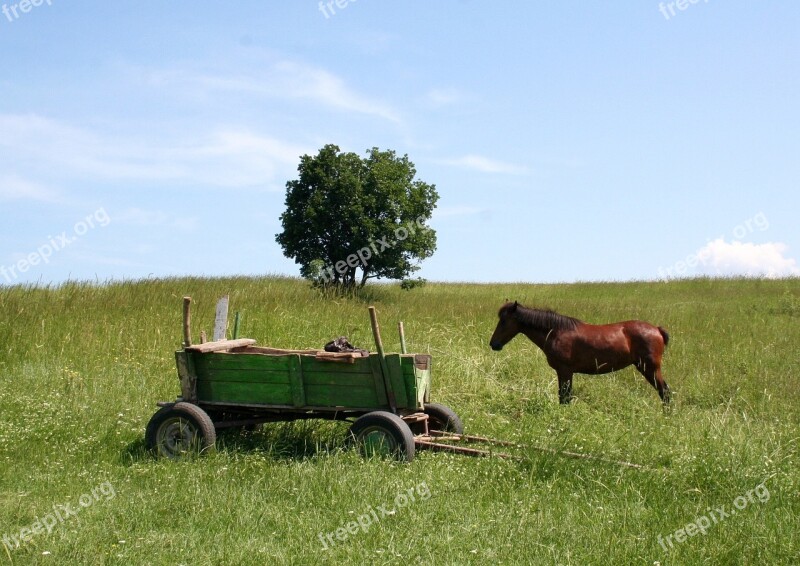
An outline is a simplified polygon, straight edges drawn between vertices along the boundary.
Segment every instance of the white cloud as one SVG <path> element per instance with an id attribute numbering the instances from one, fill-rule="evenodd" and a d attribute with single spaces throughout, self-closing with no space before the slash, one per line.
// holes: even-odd
<path id="1" fill-rule="evenodd" d="M 113 215 L 114 222 L 124 224 L 140 227 L 146 227 L 165 226 L 178 229 L 187 232 L 194 231 L 198 225 L 198 219 L 194 217 L 174 217 L 161 210 L 149 210 L 133 207 L 122 211 Z"/>
<path id="2" fill-rule="evenodd" d="M 165 224 L 168 220 L 167 214 L 162 211 L 152 211 L 134 207 L 125 210 L 120 213 L 114 213 L 114 221 L 120 223 L 138 226 L 152 226 Z"/>
<path id="3" fill-rule="evenodd" d="M 429 103 L 437 107 L 447 106 L 459 102 L 463 97 L 457 90 L 453 89 L 434 88 L 428 92 L 426 97 Z"/>
<path id="4" fill-rule="evenodd" d="M 252 95 L 294 100 L 299 99 L 311 100 L 323 106 L 343 111 L 370 115 L 401 124 L 399 112 L 387 103 L 360 93 L 352 88 L 340 77 L 322 68 L 287 60 L 260 61 L 258 71 L 235 75 L 222 72 L 201 72 L 191 69 L 148 70 L 143 72 L 146 81 L 151 85 L 160 89 L 168 88 L 183 96 L 212 98 L 220 92 L 231 94 Z"/>
<path id="5" fill-rule="evenodd" d="M 308 98 L 344 110 L 374 115 L 396 123 L 401 123 L 399 115 L 394 109 L 382 102 L 368 98 L 350 89 L 342 79 L 325 70 L 290 62 L 280 62 L 275 68 L 280 76 L 281 83 L 290 90 L 288 94 Z"/>
<path id="6" fill-rule="evenodd" d="M 528 169 L 526 167 L 503 162 L 482 156 L 471 154 L 457 158 L 439 161 L 443 164 L 466 168 L 472 170 L 484 173 L 495 173 L 519 175 L 527 173 Z"/>
<path id="7" fill-rule="evenodd" d="M 25 199 L 49 202 L 53 202 L 57 200 L 57 195 L 55 191 L 39 183 L 27 180 L 15 175 L 5 175 L 0 177 L 0 201 L 19 200 L 25 200 Z"/>
<path id="8" fill-rule="evenodd" d="M 786 256 L 789 247 L 784 244 L 777 242 L 758 244 L 735 241 L 728 243 L 722 238 L 718 238 L 697 251 L 699 268 L 704 273 L 716 275 L 730 275 L 763 276 L 771 278 L 800 275 L 800 270 L 795 259 Z"/>
<path id="9" fill-rule="evenodd" d="M 273 181 L 295 171 L 301 155 L 315 152 L 312 148 L 289 143 L 269 137 L 242 130 L 227 130 L 214 133 L 201 143 L 195 146 L 178 148 L 173 157 L 179 162 L 184 161 L 190 165 L 199 179 L 221 186 L 238 187 L 263 185 L 269 181 Z"/>
<path id="10" fill-rule="evenodd" d="M 224 129 L 208 132 L 202 135 L 171 139 L 154 132 L 153 139 L 144 139 L 109 137 L 93 131 L 81 129 L 37 115 L 0 115 L 0 146 L 6 159 L 19 169 L 45 169 L 56 172 L 61 178 L 70 177 L 103 181 L 120 180 L 185 182 L 226 187 L 275 187 L 276 183 L 294 171 L 301 155 L 311 152 L 310 148 L 241 129 Z M 18 181 L 0 184 L 0 196 L 22 194 L 43 199 L 49 195 L 45 188 L 32 182 L 25 183 Z"/>

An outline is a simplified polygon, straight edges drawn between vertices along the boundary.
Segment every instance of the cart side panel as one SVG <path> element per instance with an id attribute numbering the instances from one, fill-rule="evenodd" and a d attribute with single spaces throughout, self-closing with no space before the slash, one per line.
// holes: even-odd
<path id="1" fill-rule="evenodd" d="M 197 379 L 191 358 L 182 350 L 175 352 L 176 363 L 178 375 L 181 387 L 181 395 L 184 400 L 193 403 L 197 402 L 197 390 L 196 383 Z"/>
<path id="2" fill-rule="evenodd" d="M 431 375 L 431 356 L 426 354 L 403 355 L 401 359 L 404 382 L 408 397 L 416 405 L 415 408 L 420 410 L 424 407 L 424 403 L 429 402 Z"/>
<path id="3" fill-rule="evenodd" d="M 387 354 L 385 357 L 392 388 L 395 394 L 396 404 L 398 409 L 416 409 L 416 405 L 414 401 L 414 391 L 409 393 L 405 377 L 402 369 L 401 358 L 400 354 Z"/>
<path id="4" fill-rule="evenodd" d="M 200 402 L 269 405 L 288 407 L 371 408 L 375 410 L 390 410 L 386 387 L 390 385 L 395 394 L 397 410 L 420 411 L 429 389 L 430 379 L 430 356 L 388 354 L 384 359 L 388 374 L 385 381 L 381 359 L 374 354 L 366 358 L 355 358 L 352 363 L 333 362 L 302 354 L 272 355 L 216 352 L 212 353 L 182 352 L 179 367 L 188 386 L 188 374 L 196 377 L 197 398 Z"/>
<path id="5" fill-rule="evenodd" d="M 377 405 L 383 410 L 388 410 L 390 407 L 388 393 L 384 382 L 381 358 L 377 355 L 374 354 L 365 359 L 372 372 L 373 382 L 373 386 L 376 392 L 376 397 L 378 401 Z"/>
<path id="6" fill-rule="evenodd" d="M 431 401 L 430 397 L 431 391 L 432 356 L 428 354 L 420 354 L 415 356 L 415 373 L 418 385 L 418 390 L 417 394 L 420 401 L 420 406 Z"/>
<path id="7" fill-rule="evenodd" d="M 340 363 L 318 360 L 309 356 L 302 356 L 301 361 L 304 387 L 307 405 L 312 406 L 347 407 L 382 407 L 386 404 L 385 395 L 381 396 L 376 388 L 373 372 L 368 358 L 355 359 L 353 363 Z"/>
<path id="8" fill-rule="evenodd" d="M 197 378 L 198 400 L 208 402 L 247 403 L 261 403 L 275 405 L 293 405 L 298 392 L 292 386 L 292 356 L 269 356 L 211 353 L 209 354 L 191 354 Z"/>
<path id="9" fill-rule="evenodd" d="M 308 404 L 306 400 L 306 390 L 303 381 L 303 376 L 302 372 L 301 359 L 300 355 L 294 354 L 296 355 L 289 356 L 289 374 L 293 403 L 295 407 L 302 407 Z"/>
<path id="10" fill-rule="evenodd" d="M 413 356 L 403 356 L 401 359 L 401 366 L 404 386 L 408 399 L 415 405 L 415 409 L 421 409 L 422 405 L 418 401 L 418 395 L 417 378 L 415 374 L 413 362 Z"/>

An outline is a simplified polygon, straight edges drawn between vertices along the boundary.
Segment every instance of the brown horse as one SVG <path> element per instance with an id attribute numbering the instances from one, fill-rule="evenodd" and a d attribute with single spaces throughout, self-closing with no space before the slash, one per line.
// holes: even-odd
<path id="1" fill-rule="evenodd" d="M 515 302 L 506 302 L 499 310 L 499 322 L 490 340 L 490 347 L 497 352 L 519 333 L 523 333 L 543 351 L 550 366 L 557 372 L 560 404 L 569 403 L 572 396 L 572 378 L 574 373 L 591 374 L 603 374 L 619 370 L 633 364 L 636 368 L 656 390 L 665 406 L 670 400 L 670 390 L 663 378 L 661 370 L 662 355 L 669 340 L 666 330 L 638 320 L 602 325 L 594 325 L 548 310 L 527 308 Z"/>

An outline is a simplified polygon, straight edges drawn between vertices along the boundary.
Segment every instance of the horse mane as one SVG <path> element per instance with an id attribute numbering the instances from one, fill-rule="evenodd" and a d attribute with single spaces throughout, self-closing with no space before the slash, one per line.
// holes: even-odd
<path id="1" fill-rule="evenodd" d="M 525 307 L 517 303 L 513 314 L 514 318 L 523 325 L 537 329 L 553 330 L 573 330 L 583 322 L 576 318 L 560 314 L 550 309 L 541 309 Z M 516 303 L 511 303 L 501 307 L 501 312 L 512 307 Z"/>

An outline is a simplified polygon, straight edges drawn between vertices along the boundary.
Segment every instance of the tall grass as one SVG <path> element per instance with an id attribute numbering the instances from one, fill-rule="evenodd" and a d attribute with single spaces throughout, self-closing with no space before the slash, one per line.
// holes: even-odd
<path id="1" fill-rule="evenodd" d="M 115 495 L 103 498 L 18 547 L 0 543 L 0 559 L 15 564 L 386 564 L 793 563 L 800 552 L 800 474 L 797 470 L 800 415 L 799 311 L 800 280 L 701 279 L 680 281 L 557 285 L 505 284 L 501 285 L 433 284 L 407 292 L 394 285 L 374 285 L 352 298 L 326 299 L 295 278 L 190 278 L 0 288 L 0 537 L 19 534 L 59 506 L 72 505 L 107 481 Z M 232 309 L 242 315 L 241 335 L 275 347 L 312 348 L 344 334 L 356 345 L 373 349 L 366 305 L 378 306 L 387 351 L 400 349 L 395 323 L 404 320 L 410 351 L 433 353 L 434 400 L 454 407 L 470 432 L 520 442 L 523 462 L 423 453 L 410 465 L 363 459 L 343 447 L 347 424 L 308 422 L 269 425 L 259 432 L 221 435 L 216 453 L 182 462 L 156 461 L 143 451 L 143 431 L 159 400 L 174 400 L 179 391 L 172 353 L 181 344 L 181 296 L 193 296 L 193 329 L 212 331 L 216 299 L 230 293 Z M 631 369 L 604 376 L 576 376 L 572 405 L 558 406 L 555 375 L 534 345 L 519 336 L 498 354 L 487 347 L 499 307 L 506 297 L 596 322 L 641 318 L 666 327 L 673 337 L 665 357 L 664 374 L 674 393 L 674 409 L 664 414 L 655 391 Z M 720 505 L 733 510 L 735 500 L 762 484 L 770 491 L 768 501 L 756 500 L 682 543 L 673 534 Z M 395 511 L 326 545 L 323 538 L 382 505 Z M 535 450 L 533 446 L 593 454 L 646 465 L 644 471 L 595 460 L 576 460 Z M 431 495 L 399 507 L 397 496 L 424 485 Z"/>

